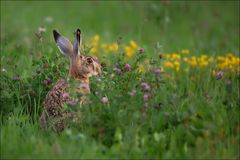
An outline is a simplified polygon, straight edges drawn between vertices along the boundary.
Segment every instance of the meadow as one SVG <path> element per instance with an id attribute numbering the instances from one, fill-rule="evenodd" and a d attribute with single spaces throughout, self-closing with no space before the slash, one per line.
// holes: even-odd
<path id="1" fill-rule="evenodd" d="M 1 1 L 1 66 L 0 70 L 1 142 L 1 159 L 11 159 L 58 158 L 62 159 L 111 158 L 137 159 L 144 158 L 179 159 L 240 159 L 240 125 L 239 116 L 240 97 L 239 86 L 240 72 L 239 37 L 239 1 L 220 1 L 216 2 L 200 1 L 193 2 L 175 1 L 134 1 L 126 2 L 114 1 L 104 2 L 92 1 L 88 2 L 68 1 Z M 67 78 L 68 74 L 69 60 L 60 53 L 53 39 L 52 30 L 56 29 L 66 37 L 73 38 L 73 32 L 80 27 L 83 35 L 82 50 L 86 55 L 97 57 L 102 66 L 103 74 L 91 78 L 91 92 L 88 96 L 90 102 L 82 106 L 78 104 L 73 107 L 65 107 L 78 115 L 78 120 L 60 134 L 50 130 L 42 130 L 39 125 L 39 118 L 43 109 L 42 103 L 47 93 L 59 78 Z"/>

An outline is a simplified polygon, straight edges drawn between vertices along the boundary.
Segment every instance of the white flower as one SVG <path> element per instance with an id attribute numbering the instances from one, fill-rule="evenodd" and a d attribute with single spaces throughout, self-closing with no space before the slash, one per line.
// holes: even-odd
<path id="1" fill-rule="evenodd" d="M 108 102 L 108 98 L 106 97 L 102 97 L 101 101 L 103 104 L 107 104 Z"/>

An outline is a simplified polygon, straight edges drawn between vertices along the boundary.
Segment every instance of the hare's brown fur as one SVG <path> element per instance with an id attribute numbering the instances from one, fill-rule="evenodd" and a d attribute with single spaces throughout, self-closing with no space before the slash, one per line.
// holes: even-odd
<path id="1" fill-rule="evenodd" d="M 75 89 L 75 91 L 82 94 L 86 94 L 90 93 L 90 86 L 89 77 L 101 73 L 101 67 L 98 62 L 96 62 L 93 58 L 89 56 L 85 56 L 80 54 L 80 49 L 81 31 L 78 29 L 76 32 L 76 40 L 73 46 L 70 41 L 64 37 L 54 30 L 53 32 L 55 40 L 60 50 L 70 58 L 69 77 L 75 80 L 80 84 Z M 69 118 L 73 118 L 73 114 L 71 112 L 63 111 L 64 104 L 72 105 L 77 103 L 77 100 L 72 98 L 68 95 L 67 90 L 69 87 L 67 81 L 63 79 L 60 79 L 51 90 L 47 94 L 43 104 L 44 110 L 40 118 L 40 123 L 43 129 L 47 127 L 52 126 L 55 131 L 62 131 L 66 125 L 66 120 Z"/>

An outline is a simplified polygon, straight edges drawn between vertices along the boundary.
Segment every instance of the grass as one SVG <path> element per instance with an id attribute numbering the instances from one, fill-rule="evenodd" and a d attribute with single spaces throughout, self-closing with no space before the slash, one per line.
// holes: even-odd
<path id="1" fill-rule="evenodd" d="M 96 2 L 78 2 L 74 1 L 66 2 L 62 1 L 58 2 L 8 1 L 1 1 L 1 117 L 1 159 L 34 158 L 164 158 L 181 158 L 185 159 L 200 158 L 213 158 L 234 159 L 239 158 L 240 125 L 239 120 L 239 65 L 236 56 L 239 60 L 239 1 L 219 2 Z M 91 88 L 92 92 L 88 97 L 93 102 L 82 107 L 77 105 L 70 109 L 79 114 L 79 120 L 77 124 L 71 124 L 70 128 L 59 134 L 50 130 L 44 131 L 40 129 L 38 120 L 42 110 L 42 103 L 46 94 L 60 77 L 67 77 L 68 61 L 64 56 L 59 54 L 51 33 L 56 28 L 67 37 L 73 37 L 73 31 L 80 26 L 84 36 L 83 41 L 85 45 L 84 49 L 87 54 L 95 54 L 102 61 L 106 62 L 107 66 L 103 68 L 103 73 L 100 77 L 101 81 L 94 76 L 91 80 Z M 190 66 L 188 72 L 183 71 L 187 66 L 183 61 L 184 57 L 192 56 L 199 57 L 204 54 L 209 58 L 217 59 L 221 56 L 227 57 L 224 53 L 230 53 L 236 60 L 233 71 L 222 69 L 224 76 L 217 77 L 212 71 L 220 73 L 214 61 L 205 67 L 195 66 Z M 91 50 L 93 40 L 96 33 L 100 38 L 98 45 L 105 44 L 110 46 L 121 38 L 121 44 L 116 52 L 110 50 L 108 54 L 106 50 L 97 48 L 96 54 Z M 124 53 L 131 40 L 135 41 L 138 47 L 143 47 L 145 51 L 141 54 L 135 49 L 131 58 Z M 120 64 L 119 69 L 124 70 L 125 63 L 132 66 L 131 71 L 118 75 L 114 69 L 116 63 Z M 40 41 L 35 35 L 42 24 L 46 29 Z M 180 63 L 180 71 L 177 70 L 177 65 L 172 68 L 165 67 L 166 61 Z M 182 56 L 179 60 L 170 61 L 166 56 L 171 56 L 175 53 Z M 142 82 L 146 82 L 151 87 L 151 91 L 143 91 Z M 160 75 L 154 74 L 154 70 L 164 67 L 164 71 Z M 138 64 L 143 64 L 145 72 L 138 72 Z M 43 80 L 50 79 L 54 82 L 48 85 L 43 85 Z M 190 54 L 184 56 L 181 52 L 182 48 L 189 50 Z M 107 97 L 109 102 L 104 105 L 101 101 L 102 97 Z M 128 95 L 133 90 L 137 90 L 134 96 Z M 158 55 L 164 55 L 161 60 Z"/>

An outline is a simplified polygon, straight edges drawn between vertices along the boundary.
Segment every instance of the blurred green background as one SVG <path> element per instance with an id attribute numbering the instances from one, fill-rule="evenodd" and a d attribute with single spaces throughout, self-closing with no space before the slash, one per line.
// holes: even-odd
<path id="1" fill-rule="evenodd" d="M 22 1 L 1 1 L 1 43 L 8 43 L 13 41 L 24 46 L 30 45 L 33 37 L 39 26 L 44 26 L 47 30 L 46 36 L 52 36 L 51 32 L 54 27 L 65 35 L 70 36 L 76 28 L 80 27 L 84 34 L 84 38 L 87 39 L 91 36 L 98 34 L 106 41 L 116 41 L 119 36 L 123 37 L 126 41 L 132 39 L 143 45 L 143 44 L 150 47 L 155 45 L 158 41 L 165 52 L 178 51 L 183 48 L 189 49 L 197 53 L 215 53 L 220 54 L 224 52 L 229 52 L 238 53 L 239 49 L 239 1 L 221 1 L 217 2 L 199 1 L 194 2 L 174 1 L 176 2 L 168 1 L 151 2 L 143 1 L 132 1 L 128 2 L 112 1 L 105 2 L 91 1 L 89 2 L 85 1 L 81 2 L 75 1 Z"/>

